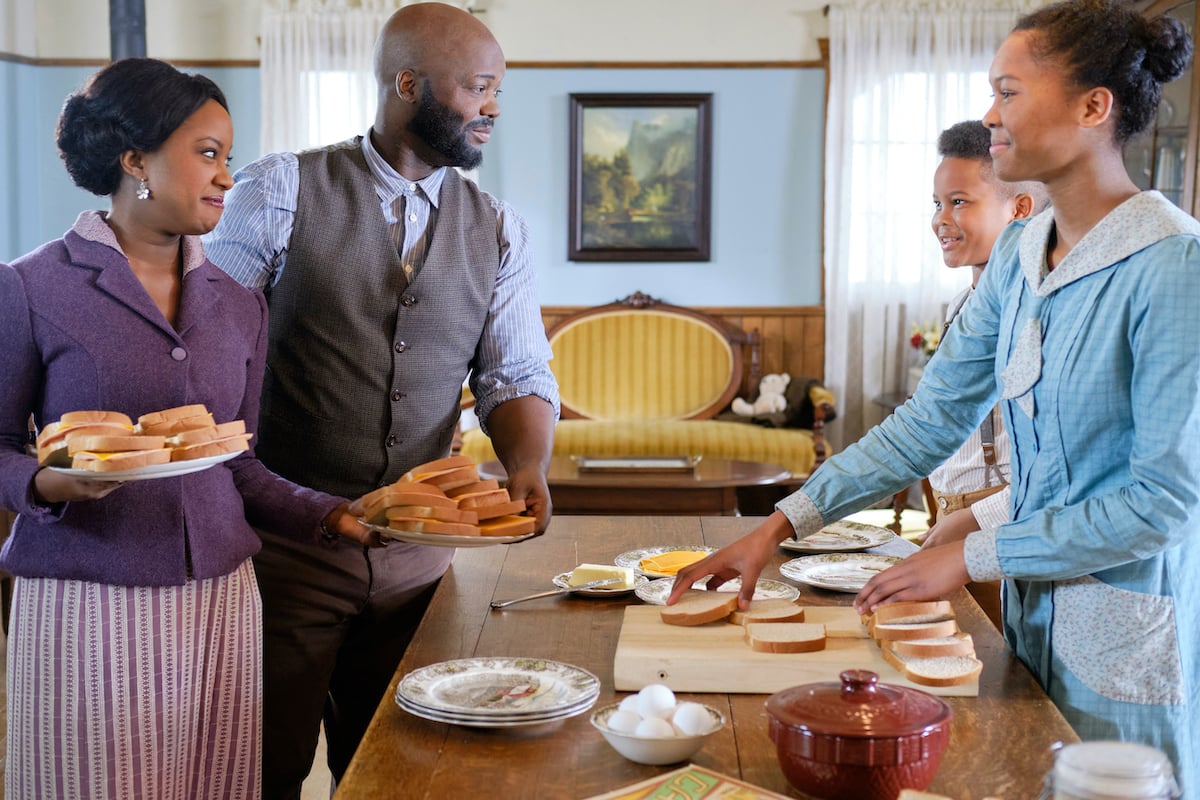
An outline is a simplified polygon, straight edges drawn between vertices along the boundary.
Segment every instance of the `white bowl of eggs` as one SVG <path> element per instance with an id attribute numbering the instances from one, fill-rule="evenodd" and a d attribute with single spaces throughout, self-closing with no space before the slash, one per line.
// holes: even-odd
<path id="1" fill-rule="evenodd" d="M 721 712 L 710 706 L 688 701 L 678 702 L 670 688 L 661 684 L 651 684 L 620 702 L 600 708 L 593 713 L 591 722 L 602 734 L 612 747 L 629 760 L 642 764 L 661 765 L 684 761 L 700 750 L 707 738 L 725 725 L 725 719 Z"/>

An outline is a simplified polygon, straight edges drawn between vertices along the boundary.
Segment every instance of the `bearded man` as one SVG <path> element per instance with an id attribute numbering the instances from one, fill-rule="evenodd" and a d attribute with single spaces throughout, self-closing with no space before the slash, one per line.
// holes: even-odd
<path id="1" fill-rule="evenodd" d="M 500 111 L 497 99 L 506 68 L 502 50 L 485 26 L 465 11 L 435 2 L 403 7 L 389 18 L 376 42 L 377 114 L 367 135 L 316 150 L 268 155 L 238 172 L 221 223 L 203 242 L 210 258 L 241 283 L 267 292 L 272 317 L 256 455 L 273 470 L 302 484 L 351 499 L 393 482 L 413 466 L 448 455 L 459 412 L 461 387 L 468 376 L 479 417 L 509 475 L 512 499 L 524 501 L 544 532 L 552 512 L 546 478 L 558 405 L 524 221 L 511 207 L 477 188 L 451 167 L 476 168 Z M 324 547 L 306 546 L 262 532 L 264 548 L 254 562 L 264 605 L 264 798 L 297 798 L 312 762 L 322 719 L 325 724 L 331 773 L 340 780 L 454 550 L 393 542 L 386 547 L 360 546 L 331 536 Z"/>

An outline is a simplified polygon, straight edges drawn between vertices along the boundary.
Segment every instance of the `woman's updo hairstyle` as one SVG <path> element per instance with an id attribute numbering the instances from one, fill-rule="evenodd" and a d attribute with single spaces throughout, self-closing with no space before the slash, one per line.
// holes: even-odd
<path id="1" fill-rule="evenodd" d="M 1114 94 L 1116 119 L 1115 140 L 1124 143 L 1147 127 L 1156 115 L 1163 85 L 1179 77 L 1191 61 L 1194 46 L 1181 21 L 1165 16 L 1147 18 L 1118 0 L 1068 0 L 1039 9 L 1021 18 L 1013 30 L 1036 32 L 1031 47 L 1035 57 L 1063 64 L 1069 77 L 1081 88 L 1105 87 Z"/>
<path id="2" fill-rule="evenodd" d="M 228 110 L 227 101 L 218 86 L 205 76 L 184 73 L 164 61 L 146 58 L 129 58 L 116 61 L 93 75 L 85 85 L 66 99 L 57 123 L 56 136 L 58 150 L 74 183 L 93 194 L 107 197 L 117 191 L 123 174 L 119 158 L 125 151 L 154 152 L 189 117 L 211 98 Z"/>

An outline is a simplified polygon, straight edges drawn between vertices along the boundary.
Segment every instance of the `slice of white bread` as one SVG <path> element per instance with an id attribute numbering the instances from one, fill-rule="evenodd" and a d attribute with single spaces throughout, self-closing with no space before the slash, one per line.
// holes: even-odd
<path id="1" fill-rule="evenodd" d="M 884 641 L 882 647 L 893 650 L 898 654 L 908 657 L 925 658 L 951 656 L 974 656 L 975 652 L 971 635 L 961 631 L 953 635 L 928 639 Z"/>
<path id="2" fill-rule="evenodd" d="M 876 623 L 868 626 L 870 635 L 878 641 L 911 640 L 935 638 L 950 636 L 958 632 L 958 626 L 956 620 L 952 618 L 944 620 L 931 622 L 901 623 Z"/>
<path id="3" fill-rule="evenodd" d="M 182 461 L 200 458 L 204 458 L 248 450 L 251 435 L 243 433 L 200 443 L 172 448 L 170 452 L 172 461 Z"/>
<path id="4" fill-rule="evenodd" d="M 456 498 L 463 495 L 488 491 L 494 491 L 500 489 L 498 480 L 494 479 L 488 479 L 486 480 L 478 480 L 468 484 L 452 488 L 446 491 L 447 496 Z"/>
<path id="5" fill-rule="evenodd" d="M 64 423 L 60 420 L 44 425 L 36 439 L 36 451 L 40 466 L 69 467 L 71 461 L 68 449 L 68 437 L 78 435 L 130 435 L 134 432 L 132 425 L 117 421 Z M 108 412 L 82 412 L 92 414 L 103 414 Z"/>
<path id="6" fill-rule="evenodd" d="M 84 424 L 101 423 L 112 423 L 117 424 L 129 430 L 133 430 L 133 423 L 129 416 L 119 412 L 100 410 L 80 410 L 64 413 L 59 421 L 63 427 L 71 427 Z"/>
<path id="7" fill-rule="evenodd" d="M 212 415 L 204 404 L 190 404 L 166 409 L 141 415 L 138 419 L 137 430 L 146 434 L 170 435 L 183 431 L 214 426 Z"/>
<path id="8" fill-rule="evenodd" d="M 773 653 L 802 653 L 823 650 L 826 645 L 825 625 L 799 622 L 751 622 L 745 624 L 745 637 L 752 650 Z"/>
<path id="9" fill-rule="evenodd" d="M 458 495 L 454 498 L 460 508 L 475 508 L 511 502 L 511 498 L 505 488 Z"/>
<path id="10" fill-rule="evenodd" d="M 911 623 L 934 622 L 954 618 L 954 613 L 951 602 L 944 600 L 934 601 L 906 601 L 881 604 L 874 609 L 873 618 L 876 624 L 887 623 Z"/>
<path id="11" fill-rule="evenodd" d="M 475 462 L 470 457 L 460 455 L 445 457 L 429 461 L 415 466 L 398 479 L 404 481 L 420 482 L 425 478 L 442 473 L 463 468 L 475 469 Z"/>
<path id="12" fill-rule="evenodd" d="M 472 511 L 463 510 L 439 506 L 421 505 L 400 505 L 386 508 L 385 514 L 388 519 L 428 519 L 473 525 L 477 525 L 479 521 L 478 516 Z"/>
<path id="13" fill-rule="evenodd" d="M 694 626 L 725 619 L 737 608 L 738 594 L 733 592 L 721 592 L 689 589 L 679 599 L 676 604 L 663 607 L 660 612 L 661 620 L 667 624 L 683 626 Z"/>
<path id="14" fill-rule="evenodd" d="M 785 622 L 804 622 L 805 612 L 803 607 L 796 605 L 793 601 L 782 598 L 767 598 L 769 599 L 753 600 L 745 611 L 735 608 L 730 617 L 730 623 L 745 625 L 750 623 Z"/>
<path id="15" fill-rule="evenodd" d="M 507 515 L 487 520 L 481 520 L 479 527 L 482 536 L 517 536 L 534 533 L 537 528 L 537 522 L 534 517 L 511 515 Z"/>
<path id="16" fill-rule="evenodd" d="M 98 472 L 115 472 L 169 463 L 171 451 L 165 448 L 112 453 L 78 452 L 72 457 L 71 468 Z"/>
<path id="17" fill-rule="evenodd" d="M 475 512 L 480 521 L 493 519 L 504 516 L 523 514 L 528 509 L 524 501 L 509 501 L 490 505 L 478 506 L 463 509 Z"/>
<path id="18" fill-rule="evenodd" d="M 459 523 L 445 522 L 436 520 L 409 518 L 396 518 L 388 517 L 386 526 L 392 530 L 434 534 L 464 536 L 480 536 L 480 530 L 477 526 Z"/>
<path id="19" fill-rule="evenodd" d="M 210 426 L 183 431 L 168 437 L 168 445 L 174 447 L 180 447 L 199 444 L 232 436 L 246 434 L 245 420 L 233 420 L 231 421 Z"/>
<path id="20" fill-rule="evenodd" d="M 934 687 L 948 687 L 966 683 L 978 676 L 982 669 L 982 662 L 971 656 L 945 656 L 926 658 L 912 658 L 900 655 L 890 648 L 886 648 L 881 651 L 885 661 L 894 667 L 907 679 L 917 684 Z"/>
<path id="21" fill-rule="evenodd" d="M 169 436 L 188 431 L 213 427 L 216 425 L 210 412 L 186 417 L 170 418 L 150 423 L 139 423 L 138 430 L 144 434 L 149 434 Z"/>
<path id="22" fill-rule="evenodd" d="M 446 497 L 433 486 L 423 490 L 414 488 L 421 484 L 397 483 L 372 491 L 360 499 L 361 516 L 367 523 L 382 524 L 386 521 L 386 510 L 391 507 L 404 506 L 433 506 L 457 510 L 457 504 L 451 499 Z"/>
<path id="23" fill-rule="evenodd" d="M 473 463 L 471 466 L 448 470 L 417 477 L 414 482 L 420 482 L 429 483 L 436 486 L 445 492 L 456 488 L 460 488 L 479 481 L 478 473 Z"/>
<path id="24" fill-rule="evenodd" d="M 165 437 L 153 435 L 140 435 L 129 432 L 122 435 L 102 434 L 68 434 L 66 438 L 68 453 L 73 456 L 77 452 L 85 451 L 98 452 L 119 452 L 149 450 L 164 448 L 166 444 Z"/>

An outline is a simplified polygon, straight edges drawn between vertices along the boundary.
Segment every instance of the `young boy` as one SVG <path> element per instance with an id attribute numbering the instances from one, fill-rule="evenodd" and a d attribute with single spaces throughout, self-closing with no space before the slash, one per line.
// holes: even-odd
<path id="1" fill-rule="evenodd" d="M 1049 202 L 1043 185 L 1036 183 L 1006 183 L 995 178 L 990 153 L 990 133 L 980 121 L 964 121 L 947 128 L 938 138 L 938 151 L 942 159 L 934 174 L 932 229 L 939 242 L 945 265 L 953 269 L 970 267 L 973 283 L 951 302 L 945 324 L 947 328 L 970 297 L 988 261 L 992 247 L 1001 231 L 1012 221 L 1042 211 Z M 994 527 L 1007 521 L 1010 513 L 1008 484 L 1010 473 L 1009 442 L 997 408 L 989 416 L 961 447 L 928 477 L 935 501 L 936 523 L 922 539 L 925 544 L 941 544 L 962 538 L 988 524 Z M 967 585 L 989 618 L 1000 627 L 999 587 L 995 584 Z"/>

